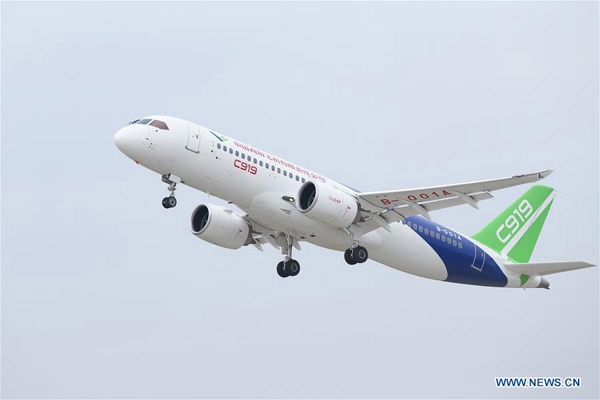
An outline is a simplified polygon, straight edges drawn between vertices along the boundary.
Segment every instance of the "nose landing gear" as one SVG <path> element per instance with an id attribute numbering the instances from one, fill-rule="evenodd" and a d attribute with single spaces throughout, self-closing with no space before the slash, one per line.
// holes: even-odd
<path id="1" fill-rule="evenodd" d="M 167 209 L 175 207 L 177 205 L 177 201 L 175 197 L 171 195 L 162 199 L 162 204 L 165 209 Z"/>
<path id="2" fill-rule="evenodd" d="M 171 179 L 171 177 L 176 178 L 176 177 L 170 174 L 162 176 L 162 181 L 169 184 L 168 190 L 170 193 L 170 195 L 162 199 L 162 204 L 165 209 L 173 208 L 177 205 L 177 201 L 174 195 L 176 188 L 177 182 Z"/>
<path id="3" fill-rule="evenodd" d="M 346 262 L 350 265 L 354 265 L 358 263 L 365 263 L 368 259 L 368 253 L 367 249 L 362 246 L 356 245 L 356 246 L 346 250 L 344 253 L 344 258 Z"/>

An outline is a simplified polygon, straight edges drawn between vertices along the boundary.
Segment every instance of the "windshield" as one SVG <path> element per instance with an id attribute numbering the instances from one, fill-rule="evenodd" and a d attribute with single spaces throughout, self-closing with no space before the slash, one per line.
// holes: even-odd
<path id="1" fill-rule="evenodd" d="M 131 122 L 127 125 L 136 124 L 150 125 L 163 130 L 169 130 L 168 126 L 167 125 L 164 121 L 148 118 L 143 118 L 145 119 L 138 119 Z"/>
<path id="2" fill-rule="evenodd" d="M 160 129 L 169 130 L 169 129 L 166 123 L 162 121 L 158 120 L 154 120 L 149 124 Z"/>

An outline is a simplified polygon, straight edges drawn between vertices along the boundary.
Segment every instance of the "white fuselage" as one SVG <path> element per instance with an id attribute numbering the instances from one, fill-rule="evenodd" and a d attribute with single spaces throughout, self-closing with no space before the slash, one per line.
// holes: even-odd
<path id="1" fill-rule="evenodd" d="M 234 204 L 246 213 L 255 223 L 272 230 L 286 233 L 319 246 L 340 251 L 347 249 L 353 244 L 353 238 L 347 229 L 337 228 L 310 218 L 298 210 L 295 204 L 284 198 L 295 198 L 304 181 L 317 181 L 334 187 L 352 196 L 357 196 L 355 191 L 335 181 L 191 122 L 167 116 L 151 116 L 167 123 L 169 130 L 159 129 L 151 125 L 131 124 L 118 131 L 115 137 L 115 141 L 120 150 L 138 163 L 161 175 L 171 175 L 180 178 L 182 183 Z M 390 267 L 423 277 L 439 280 L 446 280 L 448 273 L 443 261 L 415 231 L 402 223 L 390 224 L 391 233 L 381 228 L 360 236 L 360 244 L 368 249 L 370 258 Z M 522 286 L 519 277 L 504 268 L 505 259 L 488 252 L 502 269 L 508 279 L 507 287 L 535 287 L 540 283 L 532 279 L 526 286 Z"/>

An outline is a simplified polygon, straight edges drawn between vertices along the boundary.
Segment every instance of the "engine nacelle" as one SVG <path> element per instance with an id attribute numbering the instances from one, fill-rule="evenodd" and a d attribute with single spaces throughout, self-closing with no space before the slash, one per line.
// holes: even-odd
<path id="1" fill-rule="evenodd" d="M 190 220 L 190 228 L 192 233 L 199 238 L 208 242 L 225 248 L 236 249 L 248 244 L 252 241 L 251 230 L 249 224 L 243 217 L 224 207 L 215 205 L 206 204 L 201 204 L 193 210 Z"/>
<path id="2" fill-rule="evenodd" d="M 297 206 L 300 212 L 315 220 L 326 223 L 337 228 L 345 228 L 356 222 L 360 219 L 359 206 L 357 200 L 352 196 L 332 186 L 317 182 L 308 181 L 302 185 L 297 194 Z"/>

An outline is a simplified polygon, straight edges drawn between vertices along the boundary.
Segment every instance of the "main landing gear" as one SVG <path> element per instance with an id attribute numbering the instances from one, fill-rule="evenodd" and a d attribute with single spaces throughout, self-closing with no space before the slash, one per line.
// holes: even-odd
<path id="1" fill-rule="evenodd" d="M 344 254 L 344 258 L 347 263 L 351 265 L 354 265 L 358 263 L 365 263 L 368 259 L 368 252 L 366 248 L 362 246 L 356 244 L 351 248 L 346 250 Z"/>
<path id="2" fill-rule="evenodd" d="M 162 177 L 162 181 L 169 184 L 168 190 L 171 194 L 169 196 L 162 199 L 162 204 L 165 209 L 173 208 L 177 205 L 177 201 L 174 195 L 174 192 L 176 189 L 177 182 L 171 180 L 170 178 L 170 174 L 168 175 L 163 175 Z"/>
<path id="3" fill-rule="evenodd" d="M 279 262 L 277 266 L 277 272 L 280 277 L 285 278 L 289 276 L 297 276 L 300 271 L 300 265 L 297 260 L 290 259 L 283 261 Z"/>
<path id="4" fill-rule="evenodd" d="M 287 243 L 286 255 L 283 261 L 279 262 L 277 266 L 277 272 L 280 277 L 285 278 L 289 276 L 295 276 L 299 274 L 300 270 L 300 263 L 296 260 L 292 259 L 292 250 L 293 242 L 294 238 L 290 235 L 285 235 Z"/>

